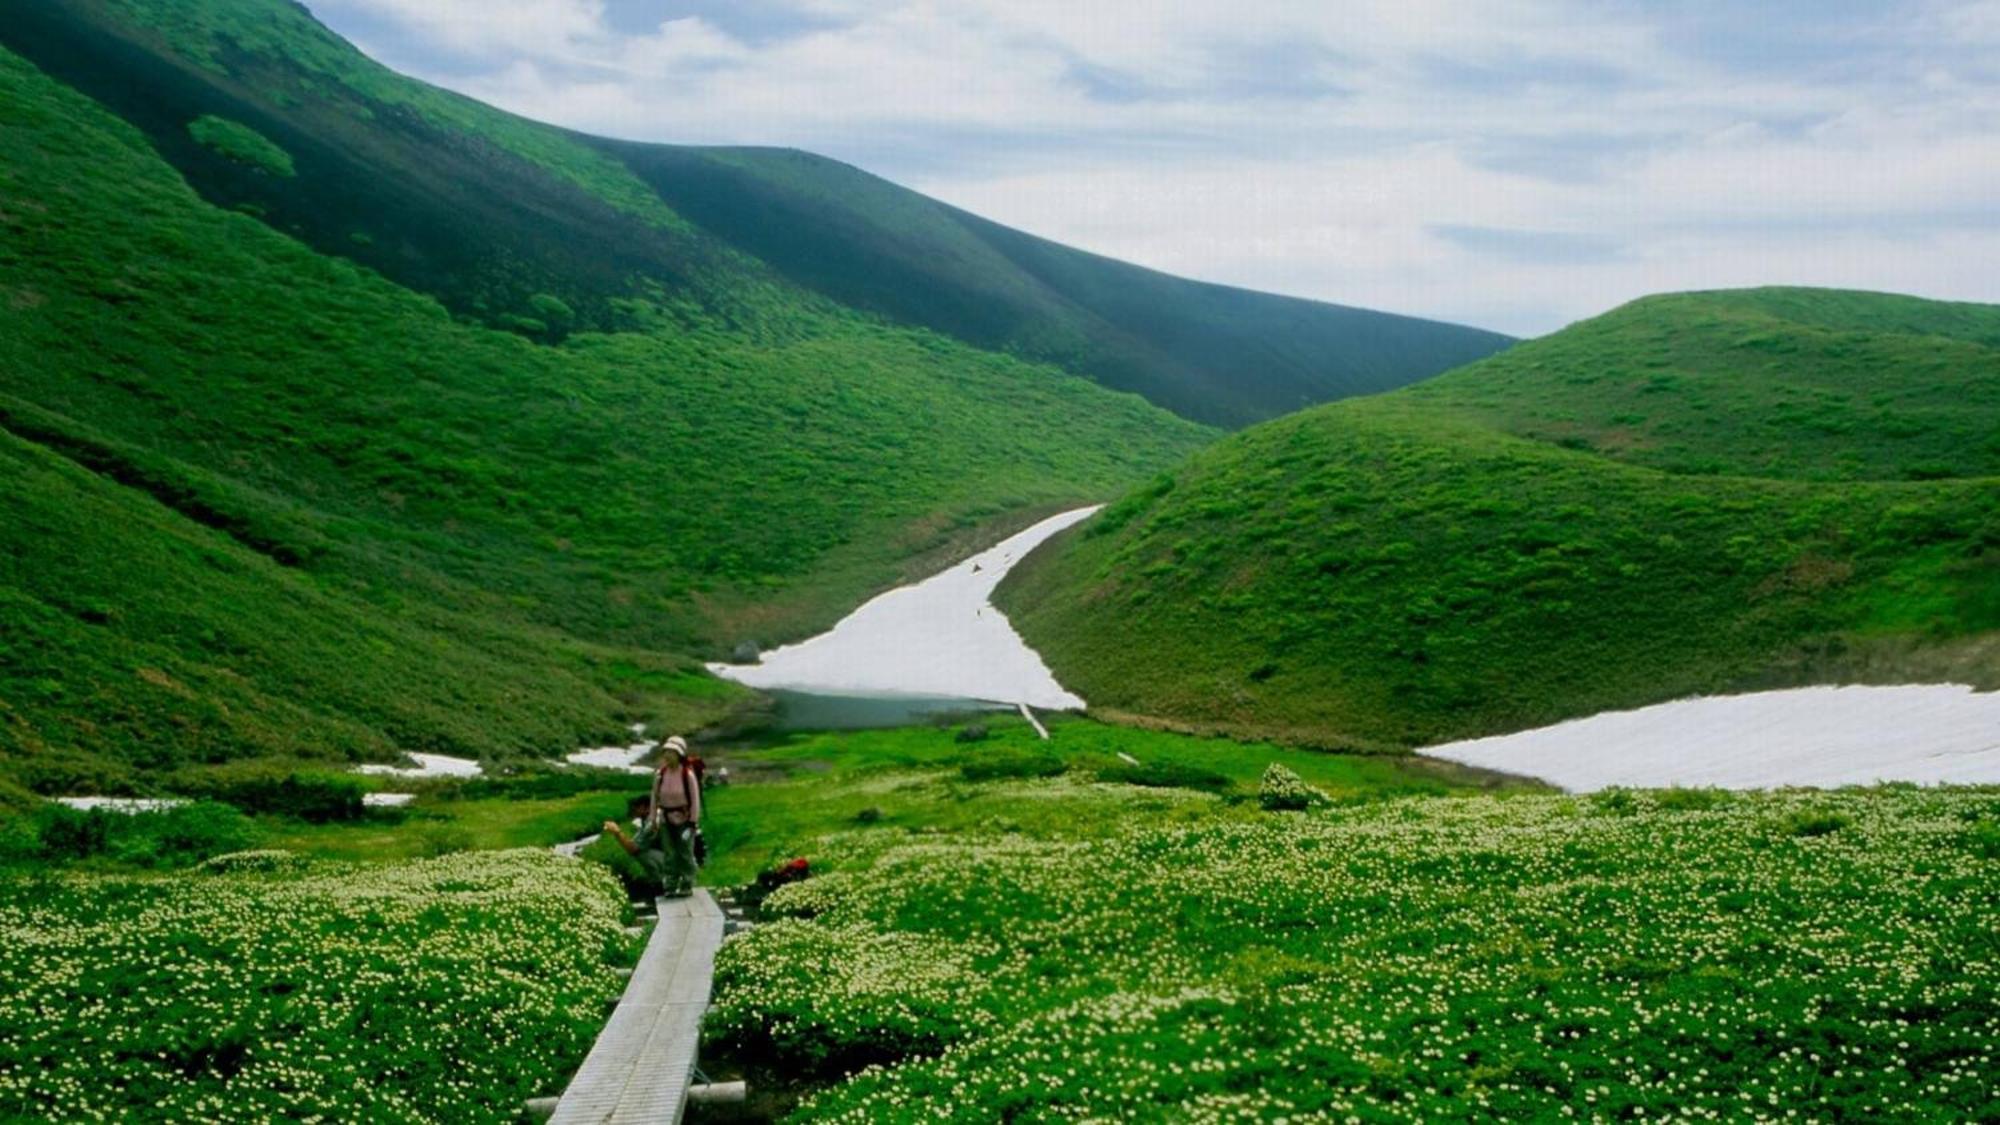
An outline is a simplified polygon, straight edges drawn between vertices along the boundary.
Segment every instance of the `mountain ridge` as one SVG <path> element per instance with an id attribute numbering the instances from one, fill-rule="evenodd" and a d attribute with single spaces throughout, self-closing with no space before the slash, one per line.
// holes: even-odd
<path id="1" fill-rule="evenodd" d="M 555 340 L 574 330 L 631 331 L 622 301 L 686 301 L 745 319 L 756 313 L 731 304 L 731 293 L 756 281 L 794 284 L 796 292 L 1060 367 L 1210 424 L 1237 426 L 1315 402 L 1402 385 L 1501 349 L 1512 340 L 1483 330 L 1194 282 L 1059 246 L 967 214 L 834 160 L 788 150 L 653 145 L 607 140 L 532 122 L 395 74 L 355 52 L 302 8 L 273 0 L 206 0 L 178 7 L 152 0 L 62 0 L 12 5 L 0 41 L 134 121 L 211 203 L 250 207 L 323 252 L 350 258 L 440 300 L 457 315 Z M 242 123 L 293 156 L 296 175 L 269 177 L 206 149 L 187 135 L 186 123 L 206 115 Z M 555 297 L 570 314 L 563 324 L 535 314 L 536 297 Z"/>

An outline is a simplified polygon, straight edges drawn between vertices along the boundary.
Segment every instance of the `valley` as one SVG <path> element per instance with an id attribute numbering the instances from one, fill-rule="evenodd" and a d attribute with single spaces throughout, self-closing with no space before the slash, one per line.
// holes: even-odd
<path id="1" fill-rule="evenodd" d="M 2000 306 L 1803 284 L 1654 293 L 1535 337 L 1186 278 L 1027 233 L 837 159 L 775 144 L 653 143 L 548 125 L 391 70 L 332 28 L 459 28 L 457 66 L 507 62 L 529 9 L 242 0 L 0 0 L 0 934 L 0 1120 L 495 1122 L 543 1120 L 605 1030 L 675 1008 L 700 1067 L 639 1076 L 688 1121 L 1963 1121 L 2000 1119 L 2000 367 Z M 1120 66 L 1050 36 L 1005 35 L 999 9 L 980 26 L 1090 111 L 1088 136 L 1052 156 L 1012 105 L 975 163 L 1019 190 L 1017 219 L 1050 179 L 1103 169 L 1072 228 L 1121 246 L 1150 212 L 1113 193 L 1127 160 L 1211 210 L 1149 262 L 1296 262 L 1302 245 L 1353 271 L 1333 292 L 1498 310 L 1550 277 L 1681 276 L 1591 232 L 1473 227 L 1545 190 L 1569 201 L 1642 162 L 1465 148 L 1500 77 L 1424 92 L 1454 119 L 1411 158 L 1431 182 L 1404 201 L 1369 177 L 1318 176 L 1303 197 L 1272 186 L 1324 133 L 1223 191 L 1201 186 L 1202 90 L 1297 108 L 1308 55 L 1235 61 L 1210 32 L 1139 79 L 1148 36 L 1120 34 Z M 565 57 L 506 67 L 505 77 L 698 87 L 785 43 L 817 67 L 853 21 L 935 29 L 965 12 L 702 5 L 635 33 L 624 5 L 537 7 Z M 664 985 L 654 953 L 691 938 L 685 872 L 720 948 Z M 1314 113 L 1382 113 L 1344 85 L 1381 79 L 1335 51 L 1342 87 L 1312 94 Z M 1443 295 L 1452 246 L 1483 262 L 1478 302 Z M 955 74 L 943 112 L 1006 76 L 930 58 Z M 1406 259 L 1440 290 L 1379 288 L 1385 258 Z M 1237 211 L 1278 224 L 1217 251 L 1198 231 L 1236 228 Z M 751 118 L 667 123 L 688 139 L 771 126 Z M 1390 205 L 1435 209 L 1414 232 L 1383 226 Z M 859 115 L 828 89 L 829 137 Z M 1774 255 L 1771 278 L 1820 276 Z"/>

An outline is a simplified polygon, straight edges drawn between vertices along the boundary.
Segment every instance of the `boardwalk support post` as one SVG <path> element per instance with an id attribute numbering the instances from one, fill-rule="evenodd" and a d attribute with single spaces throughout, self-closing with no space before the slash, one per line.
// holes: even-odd
<path id="1" fill-rule="evenodd" d="M 743 1080 L 690 1086 L 687 1096 L 689 1102 L 695 1104 L 738 1104 L 747 1101 L 747 1085 Z"/>

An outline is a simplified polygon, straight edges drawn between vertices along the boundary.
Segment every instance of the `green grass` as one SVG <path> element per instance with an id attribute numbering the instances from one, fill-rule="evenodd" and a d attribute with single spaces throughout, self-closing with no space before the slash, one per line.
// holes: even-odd
<path id="1" fill-rule="evenodd" d="M 748 783 L 711 787 L 705 794 L 705 834 L 713 852 L 702 881 L 720 886 L 744 883 L 771 866 L 800 854 L 817 863 L 829 858 L 817 845 L 827 834 L 856 831 L 885 838 L 994 827 L 1046 838 L 1091 834 L 1095 829 L 1086 811 L 1105 792 L 1132 792 L 1136 801 L 1155 800 L 1166 810 L 1187 796 L 1252 800 L 1265 767 L 1283 761 L 1341 804 L 1410 795 L 1446 795 L 1498 784 L 1470 773 L 1423 761 L 1315 754 L 1266 743 L 1197 738 L 1065 718 L 1051 720 L 1052 741 L 1044 743 L 1017 717 L 974 719 L 990 736 L 972 744 L 957 741 L 957 727 L 792 735 L 750 748 L 717 750 L 712 760 Z M 1060 785 L 1043 799 L 1024 803 L 977 781 L 983 768 L 1003 776 L 1021 770 L 1061 774 Z M 1117 756 L 1123 752 L 1142 763 L 1136 771 Z M 1201 773 L 1219 776 L 1220 785 L 1202 783 Z M 1133 778 L 1155 783 L 1147 787 L 1123 784 Z M 1194 783 L 1194 789 L 1158 783 Z"/>
<path id="2" fill-rule="evenodd" d="M 1384 750 L 1515 729 L 1702 692 L 1852 679 L 1947 678 L 2000 687 L 2000 491 L 1994 470 L 1980 443 L 2000 431 L 2000 375 L 1988 347 L 1946 336 L 1888 338 L 1861 368 L 1821 362 L 1830 329 L 1807 323 L 1794 333 L 1801 353 L 1777 369 L 1729 367 L 1706 350 L 1724 313 L 1776 330 L 1766 307 L 1814 306 L 1813 294 L 1753 293 L 1651 300 L 1407 391 L 1320 408 L 1236 435 L 1134 493 L 1017 568 L 998 592 L 1001 606 L 1062 679 L 1101 712 L 1330 747 Z M 1909 429 L 1859 419 L 1836 439 L 1801 417 L 1755 409 L 1800 388 L 1850 387 L 1863 375 Z M 1676 435 L 1682 446 L 1620 444 L 1606 420 L 1644 398 L 1654 435 Z M 1654 394 L 1638 360 L 1651 347 L 1693 374 Z M 1996 320 L 1991 308 L 1932 306 L 1940 334 Z M 1876 324 L 1849 311 L 1863 296 L 1833 293 L 1822 318 L 1855 317 L 1850 337 Z M 1882 317 L 1907 326 L 1928 303 L 1882 298 Z M 1683 455 L 1727 472 L 1677 470 Z M 1574 441 L 1549 439 L 1558 412 Z M 1948 474 L 1914 471 L 1956 457 Z"/>
<path id="3" fill-rule="evenodd" d="M 1764 289 L 1667 295 L 1645 299 L 1411 389 L 1407 399 L 1506 432 L 1671 472 L 1807 480 L 1906 480 L 2000 476 L 2000 307 L 1836 290 Z"/>
<path id="4" fill-rule="evenodd" d="M 197 141 L 229 159 L 260 169 L 272 175 L 289 178 L 296 174 L 293 162 L 285 151 L 249 127 L 209 114 L 189 123 L 189 133 Z"/>
<path id="5" fill-rule="evenodd" d="M 1410 798 L 1307 813 L 1268 813 L 1206 795 L 1085 786 L 1058 779 L 988 783 L 978 796 L 993 807 L 1061 807 L 1072 830 L 1022 831 L 997 823 L 918 835 L 856 828 L 823 844 L 834 872 L 779 891 L 765 903 L 765 924 L 723 948 L 706 1055 L 762 1081 L 808 1078 L 820 1087 L 790 1119 L 801 1121 L 982 1120 L 1622 1120 L 1649 1119 L 1980 1120 L 2000 1111 L 1993 1059 L 2000 986 L 1992 958 L 1990 827 L 2000 815 L 1995 791 L 1899 788 L 1811 793 Z"/>
<path id="6" fill-rule="evenodd" d="M 624 819 L 629 798 L 645 794 L 644 777 L 632 793 L 596 793 L 549 799 L 423 799 L 401 809 L 378 810 L 358 823 L 314 825 L 280 818 L 259 818 L 260 845 L 324 859 L 371 862 L 424 858 L 454 852 L 550 847 L 599 832 L 604 819 Z"/>
<path id="7" fill-rule="evenodd" d="M 572 334 L 559 348 L 454 319 L 432 299 L 201 199 L 139 132 L 15 56 L 0 56 L 0 502 L 9 508 L 0 594 L 9 628 L 0 645 L 0 774 L 37 761 L 35 786 L 129 787 L 137 773 L 251 754 L 357 760 L 420 748 L 492 758 L 544 755 L 609 738 L 633 719 L 687 728 L 726 712 L 744 693 L 710 680 L 691 659 L 751 638 L 769 644 L 822 627 L 871 592 L 1064 505 L 1106 494 L 1207 440 L 1211 432 L 1084 380 L 917 331 L 892 328 L 770 282 L 739 284 L 731 299 L 760 313 L 745 323 L 650 288 L 622 303 L 632 331 Z M 313 151 L 285 137 L 304 179 Z"/>
<path id="8" fill-rule="evenodd" d="M 605 1004 L 624 988 L 613 966 L 632 961 L 624 896 L 604 870 L 516 850 L 379 866 L 304 864 L 257 852 L 170 877 L 9 871 L 0 879 L 0 1027 L 0 1118 L 11 1120 L 241 1121 L 324 1120 L 513 1122 L 525 1099 L 559 1091 L 596 1036 Z"/>

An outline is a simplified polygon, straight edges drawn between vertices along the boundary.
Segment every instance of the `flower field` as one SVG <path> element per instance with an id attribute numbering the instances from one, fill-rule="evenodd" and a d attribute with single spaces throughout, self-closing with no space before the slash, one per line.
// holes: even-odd
<path id="1" fill-rule="evenodd" d="M 713 1047 L 765 1056 L 777 1073 L 849 1072 L 798 1108 L 801 1120 L 1586 1120 L 2000 1120 L 2000 792 L 1903 788 L 1735 795 L 1706 791 L 1400 800 L 1291 813 L 1182 792 L 1168 810 L 1152 792 L 1059 779 L 995 782 L 1002 802 L 1095 793 L 1093 838 L 1064 840 L 971 830 L 945 835 L 851 830 L 823 841 L 836 872 L 774 893 L 766 910 L 791 916 L 729 940 L 720 959 Z"/>
<path id="2" fill-rule="evenodd" d="M 600 1028 L 605 1004 L 624 984 L 611 965 L 634 952 L 621 928 L 626 899 L 605 869 L 523 849 L 368 867 L 313 863 L 273 852 L 225 856 L 173 877 L 59 873 L 0 876 L 0 1119 L 62 1120 L 467 1122 L 516 1120 L 523 1098 L 558 1091 Z"/>

